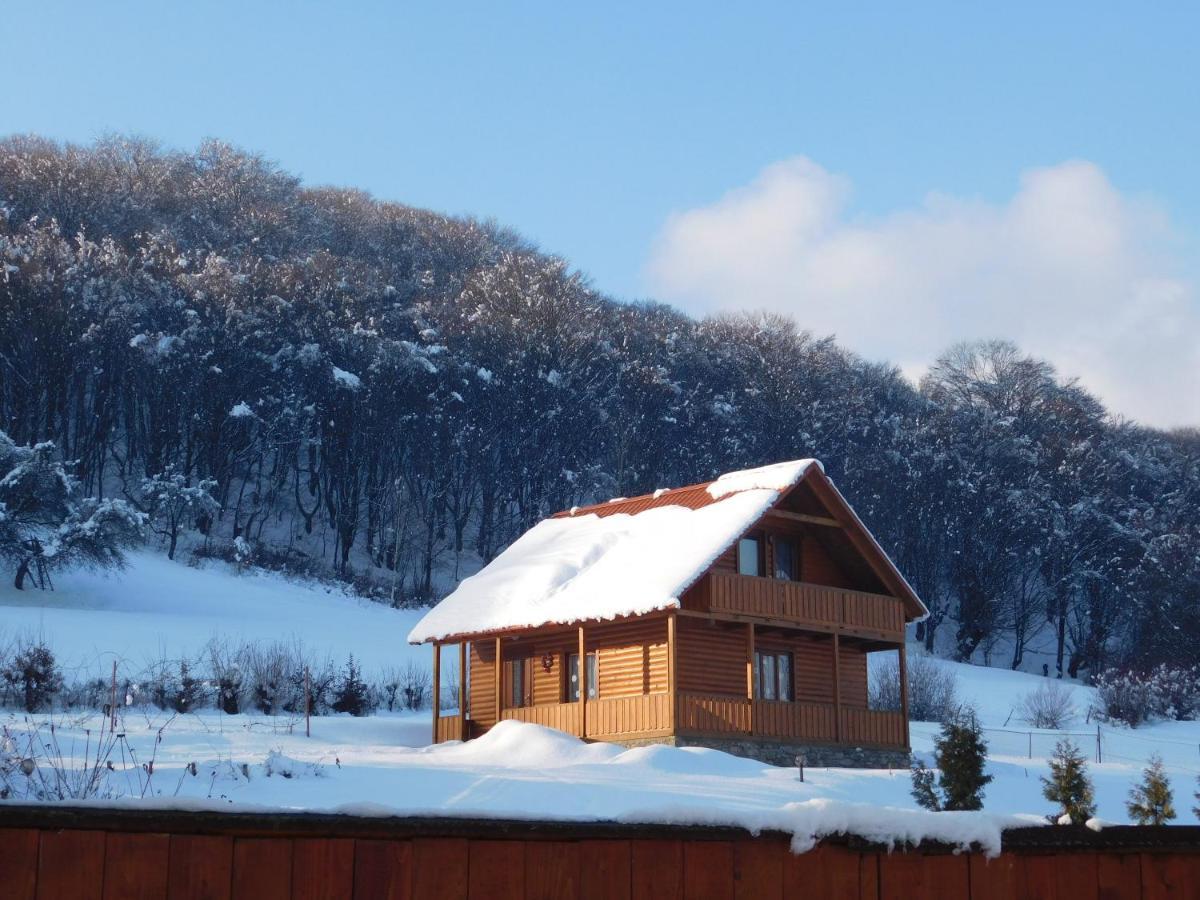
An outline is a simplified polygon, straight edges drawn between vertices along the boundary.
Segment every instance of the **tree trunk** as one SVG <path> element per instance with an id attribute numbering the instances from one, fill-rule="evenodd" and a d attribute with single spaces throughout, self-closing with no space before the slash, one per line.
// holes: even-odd
<path id="1" fill-rule="evenodd" d="M 29 573 L 29 566 L 30 560 L 26 558 L 19 563 L 14 580 L 14 587 L 18 590 L 23 590 L 25 580 Z"/>

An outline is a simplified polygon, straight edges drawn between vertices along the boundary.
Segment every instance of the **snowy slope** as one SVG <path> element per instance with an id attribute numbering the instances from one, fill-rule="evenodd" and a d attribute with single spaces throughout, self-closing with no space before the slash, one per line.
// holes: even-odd
<path id="1" fill-rule="evenodd" d="M 722 822 L 793 830 L 801 846 L 810 834 L 843 829 L 872 836 L 919 835 L 994 841 L 1005 816 L 1050 813 L 1038 782 L 1058 734 L 1032 730 L 1013 713 L 1021 696 L 1045 681 L 1039 676 L 938 661 L 956 674 L 959 695 L 978 709 L 991 751 L 985 815 L 929 815 L 914 809 L 906 772 L 810 769 L 802 785 L 795 772 L 700 749 L 653 747 L 627 751 L 608 745 L 586 745 L 574 738 L 534 726 L 510 722 L 480 741 L 429 747 L 429 716 L 322 717 L 314 720 L 312 739 L 294 719 L 222 715 L 210 710 L 177 718 L 166 727 L 149 796 L 159 803 L 522 817 Z M 128 570 L 109 577 L 83 573 L 60 576 L 54 594 L 0 588 L 0 630 L 41 632 L 66 663 L 106 672 L 114 657 L 134 663 L 193 652 L 215 634 L 271 640 L 297 636 L 309 647 L 340 660 L 351 650 L 372 669 L 414 658 L 428 663 L 428 649 L 410 647 L 404 639 L 420 613 L 391 609 L 271 575 L 237 575 L 219 563 L 198 571 L 153 554 L 137 554 Z M 1102 726 L 1103 763 L 1091 765 L 1102 820 L 1125 822 L 1124 800 L 1150 753 L 1161 752 L 1174 783 L 1181 821 L 1187 821 L 1200 764 L 1200 723 L 1171 722 L 1132 730 Z M 131 708 L 124 711 L 126 739 L 143 761 L 154 751 L 156 731 L 169 717 L 159 710 Z M 1068 682 L 1080 714 L 1068 728 L 1086 753 L 1095 754 L 1096 725 L 1085 720 L 1092 689 Z M 85 728 L 97 729 L 97 717 L 70 713 L 56 716 L 64 749 L 83 748 Z M 119 767 L 108 786 L 117 797 L 141 794 L 136 775 Z M 914 749 L 919 756 L 931 752 L 936 724 L 912 723 Z M 263 764 L 273 752 L 294 760 L 292 778 L 268 775 Z M 0 712 L 0 724 L 20 731 L 24 716 Z"/>
<path id="2" fill-rule="evenodd" d="M 54 650 L 63 668 L 82 676 L 108 674 L 113 659 L 135 671 L 156 659 L 193 657 L 212 637 L 269 641 L 299 639 L 319 657 L 329 653 L 339 665 L 351 651 L 368 672 L 403 663 L 408 657 L 430 663 L 430 650 L 408 646 L 406 636 L 423 611 L 394 609 L 344 594 L 331 587 L 294 581 L 275 574 L 251 571 L 238 576 L 228 565 L 214 560 L 198 570 L 147 551 L 131 554 L 126 570 L 108 573 L 73 571 L 55 575 L 55 591 L 15 590 L 7 577 L 0 584 L 0 635 L 40 634 Z"/>

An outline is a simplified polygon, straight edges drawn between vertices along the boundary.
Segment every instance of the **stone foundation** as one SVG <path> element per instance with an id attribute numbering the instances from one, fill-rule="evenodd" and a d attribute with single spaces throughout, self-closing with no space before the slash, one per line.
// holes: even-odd
<path id="1" fill-rule="evenodd" d="M 824 744 L 798 744 L 782 743 L 746 737 L 731 738 L 667 736 L 666 737 L 615 742 L 627 747 L 634 747 L 658 744 L 680 747 L 706 747 L 741 757 L 753 759 L 775 766 L 796 767 L 796 756 L 803 755 L 807 767 L 828 767 L 882 769 L 908 769 L 911 755 L 908 750 Z"/>

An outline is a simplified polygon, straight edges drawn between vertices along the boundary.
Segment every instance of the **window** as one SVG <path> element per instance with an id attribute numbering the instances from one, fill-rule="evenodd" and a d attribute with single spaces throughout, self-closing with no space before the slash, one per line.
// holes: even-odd
<path id="1" fill-rule="evenodd" d="M 510 708 L 518 708 L 528 705 L 527 698 L 529 693 L 527 690 L 530 674 L 528 659 L 514 659 L 509 661 L 510 697 Z"/>
<path id="2" fill-rule="evenodd" d="M 579 686 L 579 654 L 572 653 L 567 656 L 567 702 L 576 702 L 580 699 Z M 597 697 L 598 672 L 597 657 L 595 653 L 588 653 L 586 663 L 587 697 L 592 700 Z"/>
<path id="3" fill-rule="evenodd" d="M 785 580 L 798 580 L 797 549 L 794 541 L 784 538 L 775 538 L 774 543 L 774 578 Z"/>
<path id="4" fill-rule="evenodd" d="M 755 690 L 757 699 L 789 701 L 793 700 L 792 655 L 786 652 L 760 651 L 756 650 L 754 667 Z"/>
<path id="5" fill-rule="evenodd" d="M 756 576 L 761 575 L 761 561 L 760 540 L 755 536 L 743 537 L 738 543 L 737 558 L 738 574 Z"/>

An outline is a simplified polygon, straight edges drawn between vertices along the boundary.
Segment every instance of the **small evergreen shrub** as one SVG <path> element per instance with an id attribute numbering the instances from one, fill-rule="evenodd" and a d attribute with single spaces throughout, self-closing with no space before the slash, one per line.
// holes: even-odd
<path id="1" fill-rule="evenodd" d="M 1150 765 L 1144 770 L 1142 782 L 1131 790 L 1127 808 L 1130 818 L 1140 825 L 1162 825 L 1177 817 L 1173 804 L 1173 794 L 1160 757 L 1154 754 L 1150 761 Z"/>
<path id="2" fill-rule="evenodd" d="M 364 716 L 373 710 L 369 688 L 362 678 L 360 669 L 351 653 L 342 676 L 336 685 L 332 707 L 335 712 L 345 712 L 355 716 Z"/>
<path id="3" fill-rule="evenodd" d="M 1095 815 L 1094 791 L 1087 769 L 1086 759 L 1079 749 L 1069 740 L 1061 740 L 1056 745 L 1055 752 L 1049 763 L 1050 771 L 1049 776 L 1042 776 L 1043 793 L 1046 799 L 1061 806 L 1061 815 L 1051 819 L 1061 822 L 1064 818 L 1075 824 L 1082 824 Z"/>
<path id="4" fill-rule="evenodd" d="M 934 772 L 918 762 L 912 772 L 912 795 L 920 806 L 934 811 L 947 810 L 956 811 L 981 809 L 984 789 L 994 778 L 984 772 L 988 750 L 977 717 L 972 709 L 961 709 L 943 724 L 939 737 L 935 739 L 934 762 L 939 773 L 935 780 Z"/>

